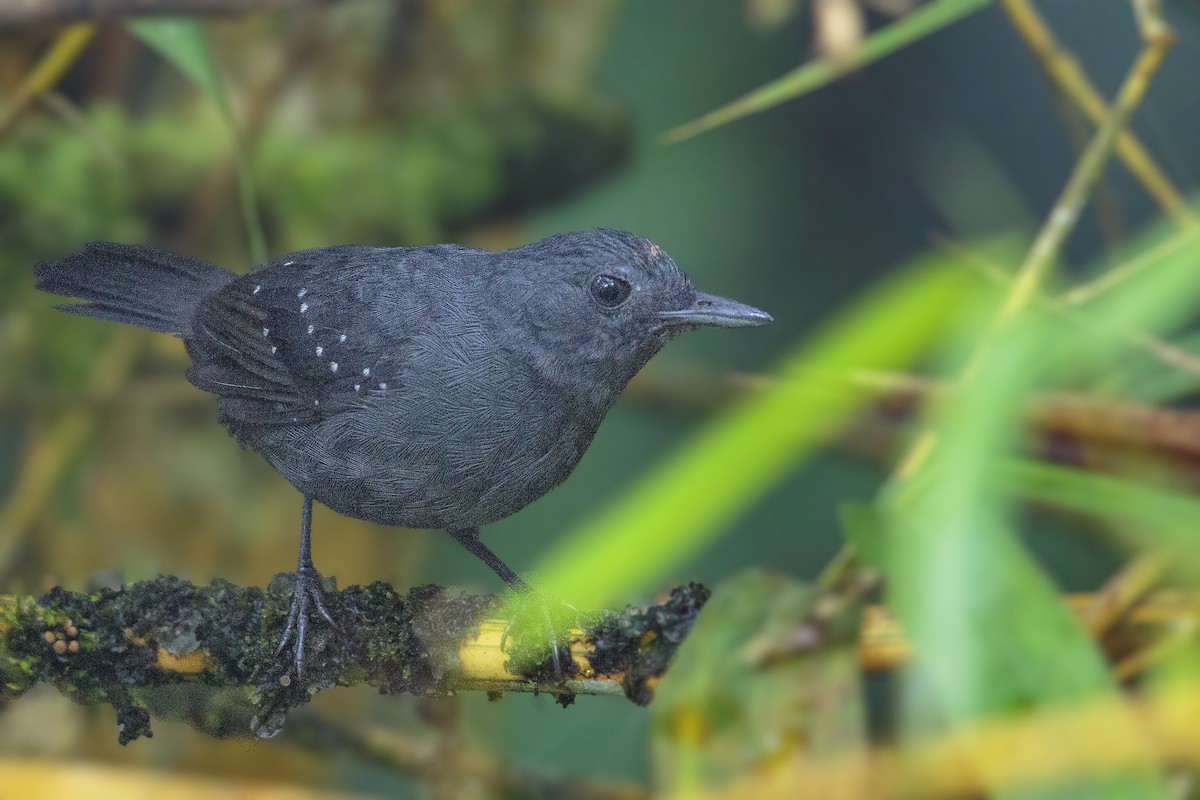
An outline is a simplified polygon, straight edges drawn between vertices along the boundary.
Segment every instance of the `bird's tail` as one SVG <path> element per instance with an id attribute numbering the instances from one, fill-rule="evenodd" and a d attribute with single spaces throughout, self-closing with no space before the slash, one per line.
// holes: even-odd
<path id="1" fill-rule="evenodd" d="M 57 305 L 59 309 L 76 314 L 117 321 L 184 337 L 190 334 L 194 312 L 205 297 L 235 278 L 234 274 L 206 262 L 143 246 L 102 242 L 93 242 L 78 252 L 56 261 L 38 264 L 36 268 L 36 287 L 43 291 L 87 301 L 82 303 Z"/>

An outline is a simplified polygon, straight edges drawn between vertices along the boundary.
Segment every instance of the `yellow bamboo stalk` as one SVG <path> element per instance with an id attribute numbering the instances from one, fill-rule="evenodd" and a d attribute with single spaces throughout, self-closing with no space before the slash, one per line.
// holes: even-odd
<path id="1" fill-rule="evenodd" d="M 187 800 L 356 800 L 367 795 L 311 789 L 296 785 L 230 780 L 216 780 L 191 774 L 170 774 L 158 769 L 86 764 L 65 760 L 0 758 L 0 797 L 32 799 L 106 797 Z"/>
<path id="2" fill-rule="evenodd" d="M 1001 5 L 1018 33 L 1037 57 L 1048 77 L 1083 113 L 1093 124 L 1100 125 L 1111 114 L 1111 109 L 1089 78 L 1077 59 L 1056 40 L 1053 33 L 1030 0 L 1001 0 Z M 1115 147 L 1116 155 L 1151 197 L 1183 227 L 1192 228 L 1200 225 L 1188 206 L 1186 200 L 1133 133 L 1123 129 L 1117 136 Z"/>
<path id="3" fill-rule="evenodd" d="M 55 86 L 69 68 L 77 59 L 96 32 L 96 26 L 91 23 L 80 23 L 68 27 L 59 35 L 50 49 L 38 62 L 25 78 L 12 99 L 8 108 L 0 118 L 0 139 L 4 138 L 28 105 Z"/>

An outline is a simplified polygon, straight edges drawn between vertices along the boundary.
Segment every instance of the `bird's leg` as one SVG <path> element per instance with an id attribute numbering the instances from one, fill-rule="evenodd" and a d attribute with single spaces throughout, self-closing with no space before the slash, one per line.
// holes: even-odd
<path id="1" fill-rule="evenodd" d="M 526 599 L 534 598 L 541 602 L 541 608 L 550 636 L 551 654 L 556 673 L 563 676 L 557 630 L 553 623 L 548 606 L 537 596 L 528 583 L 513 570 L 480 540 L 480 528 L 476 527 L 448 532 L 468 551 L 486 564 L 512 589 Z M 506 628 L 501 641 L 507 639 L 508 629 Z"/>
<path id="2" fill-rule="evenodd" d="M 296 575 L 296 583 L 290 613 L 276 653 L 281 654 L 294 635 L 294 663 L 297 680 L 302 676 L 304 656 L 304 642 L 308 621 L 308 610 L 311 603 L 324 619 L 336 629 L 336 624 L 327 608 L 323 579 L 312 563 L 311 554 L 311 535 L 312 499 L 305 495 L 302 514 L 300 547 Z"/>
<path id="3" fill-rule="evenodd" d="M 480 529 L 476 527 L 448 532 L 457 541 L 468 551 L 486 564 L 512 589 L 524 594 L 530 592 L 530 587 L 526 581 L 504 563 L 494 552 L 483 543 L 480 537 Z"/>

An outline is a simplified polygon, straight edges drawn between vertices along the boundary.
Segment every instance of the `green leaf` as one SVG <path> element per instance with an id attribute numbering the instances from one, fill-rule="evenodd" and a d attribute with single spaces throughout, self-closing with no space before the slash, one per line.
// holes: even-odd
<path id="1" fill-rule="evenodd" d="M 823 58 L 809 62 L 731 103 L 666 133 L 663 138 L 666 143 L 676 143 L 712 129 L 760 112 L 818 89 L 864 65 L 874 62 L 911 44 L 990 4 L 993 0 L 935 0 L 909 13 L 865 39 L 856 60 L 845 61 Z"/>
<path id="2" fill-rule="evenodd" d="M 1128 357 L 1142 333 L 1171 331 L 1200 304 L 1194 261 L 1198 232 L 1173 235 L 1168 246 L 1146 246 L 1162 239 L 1160 228 L 1138 237 L 1136 269 L 1126 267 L 1120 290 L 1095 295 L 1068 320 L 1032 308 L 1003 332 L 993 330 L 980 342 L 972 330 L 961 340 L 975 343 L 971 371 L 942 397 L 931 419 L 935 443 L 920 473 L 887 496 L 893 525 L 885 564 L 890 603 L 911 637 L 917 661 L 908 681 L 909 721 L 958 727 L 992 714 L 1035 713 L 1053 706 L 1103 696 L 1118 703 L 1115 681 L 1089 636 L 1066 610 L 1058 592 L 1014 535 L 1017 495 L 1154 525 L 1125 525 L 1117 530 L 1147 532 L 1140 544 L 1158 551 L 1163 543 L 1186 544 L 1180 537 L 1195 514 L 1194 502 L 1114 479 L 1012 462 L 1021 447 L 1022 414 L 1033 394 L 1049 383 L 1088 383 L 1111 374 L 1113 362 Z M 1160 776 L 1148 770 L 1111 777 L 1093 776 L 1056 791 L 1055 797 L 1129 797 L 1164 796 Z"/>
<path id="3" fill-rule="evenodd" d="M 1111 375 L 1114 357 L 1127 357 L 1131 339 L 1147 333 L 1166 334 L 1173 332 L 1184 321 L 1193 317 L 1200 294 L 1195 276 L 1196 253 L 1200 245 L 1200 228 L 1192 228 L 1163 238 L 1164 225 L 1159 225 L 1138 236 L 1134 248 L 1127 261 L 1113 269 L 1126 270 L 1132 261 L 1137 263 L 1137 270 L 1120 284 L 1120 289 L 1103 293 L 1074 309 L 1088 327 L 1069 330 L 1038 357 L 1044 369 L 1067 367 L 1078 372 L 1081 367 L 1106 379 Z"/>
<path id="4" fill-rule="evenodd" d="M 157 17 L 133 19 L 126 22 L 126 26 L 132 33 L 174 65 L 205 92 L 217 102 L 223 114 L 228 115 L 229 107 L 223 87 L 212 60 L 203 28 L 196 20 L 188 18 Z"/>
<path id="5" fill-rule="evenodd" d="M 1169 367 L 1160 360 L 1145 353 L 1134 353 L 1112 366 L 1110 374 L 1103 376 L 1103 387 L 1111 393 L 1125 400 L 1153 404 L 1168 403 L 1186 397 L 1200 395 L 1200 372 L 1193 366 L 1182 368 Z M 1179 353 L 1190 354 L 1200 353 L 1200 331 L 1178 337 L 1170 343 Z M 1200 361 L 1194 354 L 1190 357 L 1194 363 Z"/>
<path id="6" fill-rule="evenodd" d="M 832 437 L 868 398 L 866 390 L 840 378 L 857 369 L 896 369 L 908 363 L 940 337 L 953 317 L 944 310 L 960 307 L 978 286 L 968 272 L 947 256 L 939 254 L 915 262 L 879 285 L 801 345 L 778 369 L 773 386 L 718 417 L 604 511 L 564 537 L 539 565 L 545 591 L 570 599 L 581 608 L 603 607 L 658 583 L 727 529 L 734 518 Z"/>
<path id="7" fill-rule="evenodd" d="M 229 130 L 236 164 L 239 194 L 252 260 L 259 265 L 267 260 L 266 241 L 259 216 L 255 189 L 251 170 L 226 93 L 211 55 L 203 28 L 198 21 L 188 18 L 157 17 L 130 20 L 125 23 L 132 33 L 174 65 L 208 95 L 217 106 Z"/>
<path id="8" fill-rule="evenodd" d="M 1138 483 L 1129 479 L 1036 462 L 1014 461 L 1004 465 L 1001 476 L 1004 489 L 1020 499 L 1035 502 L 1116 523 L 1113 534 L 1122 541 L 1148 549 L 1170 549 L 1174 558 L 1182 560 L 1194 571 L 1200 568 L 1200 498 Z"/>
<path id="9" fill-rule="evenodd" d="M 853 501 L 846 501 L 840 506 L 838 515 L 841 529 L 846 542 L 852 546 L 860 561 L 866 566 L 877 569 L 883 566 L 886 556 L 886 544 L 887 520 L 876 503 Z"/>
<path id="10" fill-rule="evenodd" d="M 885 563 L 889 603 L 911 637 L 923 700 L 919 727 L 927 727 L 931 700 L 934 715 L 955 727 L 993 715 L 1029 713 L 1058 704 L 1110 697 L 1117 703 L 1116 686 L 1104 658 L 1088 634 L 1062 602 L 1058 590 L 1014 536 L 1013 507 L 1000 487 L 1004 455 L 1017 446 L 1024 398 L 1047 363 L 1045 342 L 1054 340 L 1056 331 L 1046 318 L 1030 314 L 1004 333 L 993 335 L 971 374 L 941 403 L 931 423 L 937 441 L 916 482 L 888 498 L 894 524 Z M 1147 770 L 1109 778 L 1090 778 L 1055 792 L 1054 797 L 1166 797 L 1159 775 Z M 1004 796 L 1041 797 L 1040 790 Z"/>
<path id="11" fill-rule="evenodd" d="M 1118 292 L 1099 297 L 1085 309 L 1083 325 L 1032 309 L 1003 331 L 991 330 L 975 347 L 971 370 L 942 398 L 931 420 L 935 443 L 920 473 L 887 497 L 894 525 L 885 562 L 890 603 L 911 637 L 917 659 L 912 685 L 924 692 L 919 716 L 924 723 L 934 718 L 955 727 L 995 714 L 1025 713 L 1105 695 L 1116 701 L 1115 681 L 1088 634 L 1066 610 L 1055 587 L 1014 536 L 1014 500 L 1006 488 L 1010 461 L 1021 445 L 1022 413 L 1033 393 L 1049 379 L 1086 381 L 1107 373 L 1115 359 L 1131 350 L 1133 332 L 1169 329 L 1196 307 L 1197 295 L 1193 260 L 1183 252 L 1166 250 Z M 1054 795 L 1076 797 L 1163 796 L 1160 777 L 1150 770 L 1111 777 L 1091 777 Z M 971 342 L 976 330 L 962 337 Z"/>

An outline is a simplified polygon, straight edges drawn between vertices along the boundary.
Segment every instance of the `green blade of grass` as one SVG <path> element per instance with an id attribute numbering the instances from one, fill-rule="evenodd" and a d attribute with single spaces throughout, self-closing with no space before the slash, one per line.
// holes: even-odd
<path id="1" fill-rule="evenodd" d="M 672 129 L 662 136 L 664 143 L 677 143 L 733 121 L 758 113 L 813 91 L 864 65 L 883 58 L 924 37 L 929 35 L 990 4 L 993 0 L 933 0 L 864 39 L 856 59 L 845 61 L 823 58 L 809 62 L 721 108 L 708 113 L 693 121 Z"/>
<path id="2" fill-rule="evenodd" d="M 193 19 L 164 17 L 130 20 L 125 24 L 132 33 L 174 65 L 208 95 L 218 107 L 230 134 L 235 161 L 240 204 L 247 233 L 250 254 L 255 265 L 267 261 L 266 241 L 257 207 L 257 196 L 247 156 L 239 134 L 234 116 L 218 72 L 212 58 L 204 31 L 199 22 Z"/>
<path id="3" fill-rule="evenodd" d="M 898 273 L 848 308 L 784 362 L 773 387 L 719 417 L 599 515 L 564 537 L 536 569 L 550 595 L 568 598 L 583 608 L 602 607 L 655 584 L 690 558 L 725 529 L 729 522 L 836 432 L 868 396 L 846 382 L 832 382 L 830 378 L 859 368 L 900 368 L 938 339 L 948 324 L 945 309 L 958 307 L 978 286 L 965 270 L 943 255 L 926 258 Z"/>
<path id="4" fill-rule="evenodd" d="M 910 694 L 909 724 L 965 724 L 986 715 L 1039 710 L 1100 695 L 1116 698 L 1115 680 L 1087 633 L 1063 607 L 1058 591 L 1015 537 L 1012 457 L 1021 445 L 1022 409 L 1047 380 L 1088 382 L 1107 374 L 1115 360 L 1131 349 L 1130 331 L 1169 332 L 1200 302 L 1194 274 L 1194 248 L 1163 249 L 1117 291 L 1102 296 L 1085 309 L 1088 325 L 1072 324 L 1036 309 L 1028 309 L 1009 329 L 991 338 L 972 371 L 940 404 L 931 418 L 939 444 L 921 472 L 904 489 L 884 500 L 893 528 L 884 545 L 889 601 L 911 637 L 917 659 Z M 1036 489 L 1044 501 L 1098 508 L 1128 504 L 1122 513 L 1157 514 L 1168 532 L 1170 515 L 1184 513 L 1182 500 L 1169 503 L 1129 487 L 1084 485 L 1079 475 L 1043 472 L 1022 486 L 1027 493 Z M 1132 774 L 1090 777 L 1056 791 L 1055 797 L 1096 797 L 1163 796 L 1159 775 L 1145 771 Z M 858 534 L 873 535 L 870 526 L 859 526 Z"/>
<path id="5" fill-rule="evenodd" d="M 1062 466 L 1026 461 L 1014 461 L 1005 465 L 1001 475 L 1004 488 L 1017 497 L 1119 524 L 1115 534 L 1122 541 L 1149 549 L 1170 549 L 1174 557 L 1185 561 L 1190 569 L 1200 571 L 1200 499 L 1194 496 L 1142 484 L 1122 477 L 1094 473 Z"/>
<path id="6" fill-rule="evenodd" d="M 886 544 L 885 572 L 889 603 L 912 640 L 919 679 L 910 685 L 908 726 L 919 731 L 935 720 L 957 727 L 993 715 L 1032 713 L 1057 705 L 1107 696 L 1117 703 L 1116 682 L 1091 636 L 1061 602 L 1059 591 L 1013 534 L 1013 505 L 1000 487 L 1004 455 L 1017 445 L 1023 402 L 1048 359 L 1041 354 L 1056 332 L 1047 318 L 1027 315 L 1011 329 L 994 337 L 973 374 L 937 410 L 932 420 L 939 444 L 909 489 L 887 499 L 893 525 Z M 1167 797 L 1161 778 L 1153 769 L 1108 776 L 1089 776 L 1045 794 L 1041 789 L 1003 793 L 1007 797 Z M 1130 730 L 1137 730 L 1131 715 Z"/>

